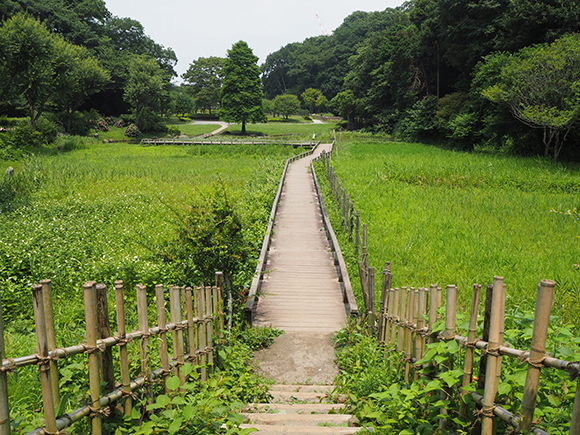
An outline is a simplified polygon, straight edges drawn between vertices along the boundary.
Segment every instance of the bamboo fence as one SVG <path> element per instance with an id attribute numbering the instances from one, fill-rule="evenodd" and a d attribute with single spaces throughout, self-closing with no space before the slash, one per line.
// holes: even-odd
<path id="1" fill-rule="evenodd" d="M 543 280 L 538 284 L 534 324 L 530 350 L 518 350 L 505 345 L 503 337 L 504 333 L 506 288 L 502 277 L 494 277 L 493 284 L 487 286 L 485 301 L 483 333 L 479 338 L 477 332 L 481 288 L 480 284 L 474 284 L 467 337 L 459 335 L 456 330 L 457 304 L 458 287 L 450 285 L 446 288 L 444 330 L 440 334 L 433 329 L 440 320 L 439 309 L 442 305 L 442 288 L 432 284 L 429 288 L 392 288 L 391 263 L 385 263 L 382 273 L 382 281 L 379 311 L 377 317 L 375 299 L 375 272 L 368 262 L 367 235 L 366 226 L 360 224 L 360 212 L 354 208 L 354 204 L 330 163 L 330 155 L 324 154 L 320 157 L 326 168 L 331 192 L 341 213 L 343 229 L 354 243 L 355 254 L 362 257 L 358 264 L 365 308 L 364 315 L 370 331 L 376 332 L 378 343 L 402 355 L 405 366 L 405 382 L 411 382 L 418 379 L 420 369 L 429 365 L 438 367 L 435 361 L 420 365 L 416 363 L 424 358 L 427 344 L 440 340 L 450 341 L 454 340 L 465 349 L 461 386 L 458 386 L 461 395 L 470 394 L 478 408 L 474 412 L 481 421 L 481 434 L 490 435 L 495 433 L 498 419 L 503 420 L 516 432 L 530 432 L 537 435 L 548 435 L 546 431 L 533 425 L 542 368 L 566 371 L 573 380 L 577 380 L 576 390 L 570 422 L 570 435 L 580 435 L 580 361 L 567 361 L 551 357 L 545 350 L 555 281 Z M 503 357 L 516 358 L 528 366 L 520 412 L 515 414 L 496 403 Z M 477 390 L 483 390 L 483 395 L 469 391 L 468 387 L 474 380 L 474 362 L 477 350 L 481 351 Z M 466 419 L 471 412 L 466 402 L 461 402 L 460 413 Z M 448 388 L 442 392 L 443 400 L 452 394 Z M 448 361 L 441 366 L 451 367 L 454 361 Z M 440 427 L 444 428 L 445 420 L 441 419 Z M 448 410 L 442 409 L 441 414 L 446 414 Z"/>
<path id="2" fill-rule="evenodd" d="M 52 308 L 52 289 L 50 279 L 32 286 L 32 292 L 38 349 L 36 354 L 6 359 L 1 311 L 0 305 L 0 355 L 2 362 L 0 369 L 0 435 L 11 434 L 7 381 L 8 374 L 23 367 L 38 365 L 41 383 L 45 426 L 38 428 L 27 434 L 57 434 L 86 416 L 91 418 L 92 435 L 101 435 L 103 420 L 109 416 L 111 404 L 118 404 L 126 416 L 131 414 L 135 392 L 140 389 L 146 397 L 153 398 L 152 384 L 156 379 L 163 386 L 160 391 L 166 391 L 165 381 L 172 372 L 184 383 L 185 377 L 180 369 L 187 361 L 199 366 L 201 381 L 207 381 L 207 371 L 212 369 L 214 353 L 213 341 L 214 327 L 223 329 L 222 275 L 218 271 L 215 286 L 187 287 L 170 286 L 166 289 L 160 284 L 155 287 L 156 309 L 158 325 L 149 327 L 148 322 L 148 304 L 145 286 L 138 284 L 136 288 L 139 329 L 130 333 L 126 332 L 124 285 L 121 280 L 114 283 L 117 332 L 112 336 L 109 324 L 107 293 L 106 285 L 90 281 L 83 285 L 86 326 L 86 341 L 70 347 L 57 347 Z M 90 402 L 64 415 L 56 415 L 55 410 L 59 408 L 59 362 L 80 354 L 87 354 Z M 128 346 L 133 342 L 137 343 L 141 363 L 140 376 L 131 380 L 128 352 Z M 150 353 L 150 337 L 158 337 L 159 367 L 155 368 Z M 116 382 L 113 360 L 113 347 L 118 347 L 118 363 L 120 384 Z M 168 354 L 168 332 L 172 337 L 173 357 Z M 166 323 L 166 311 L 170 311 L 171 321 Z"/>

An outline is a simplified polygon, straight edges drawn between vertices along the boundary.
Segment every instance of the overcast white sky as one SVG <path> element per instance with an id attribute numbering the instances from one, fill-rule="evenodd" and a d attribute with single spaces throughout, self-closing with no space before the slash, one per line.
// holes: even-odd
<path id="1" fill-rule="evenodd" d="M 145 32 L 156 42 L 175 51 L 179 61 L 175 69 L 180 74 L 186 71 L 192 61 L 201 57 L 217 56 L 225 57 L 232 45 L 240 40 L 245 40 L 259 59 L 258 65 L 264 62 L 268 54 L 273 53 L 290 42 L 300 42 L 309 37 L 321 35 L 321 29 L 316 14 L 318 14 L 326 32 L 330 33 L 339 26 L 348 15 L 355 11 L 379 11 L 402 4 L 403 0 L 215 0 L 105 0 L 107 7 L 112 14 L 121 17 L 129 17 L 138 21 L 144 26 Z"/>

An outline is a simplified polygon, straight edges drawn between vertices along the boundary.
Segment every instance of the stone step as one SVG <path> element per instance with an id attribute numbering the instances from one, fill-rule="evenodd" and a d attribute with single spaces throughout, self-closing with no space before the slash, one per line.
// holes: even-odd
<path id="1" fill-rule="evenodd" d="M 302 404 L 287 404 L 265 403 L 252 403 L 247 405 L 243 408 L 243 412 L 281 414 L 327 414 L 330 412 L 337 412 L 346 406 L 343 404 L 328 403 Z"/>
<path id="2" fill-rule="evenodd" d="M 246 423 L 256 425 L 269 425 L 292 426 L 321 426 L 348 427 L 350 422 L 354 422 L 354 418 L 350 415 L 342 414 L 281 414 L 256 413 L 245 413 L 241 414 L 248 420 Z"/>
<path id="3" fill-rule="evenodd" d="M 248 428 L 253 428 L 258 429 L 258 433 L 262 435 L 272 435 L 295 434 L 307 434 L 314 435 L 319 434 L 336 435 L 355 434 L 362 428 L 358 427 L 335 427 L 313 426 L 290 426 L 256 425 L 243 424 L 239 427 L 243 429 Z"/>
<path id="4" fill-rule="evenodd" d="M 270 386 L 270 392 L 274 391 L 297 392 L 304 392 L 331 393 L 335 389 L 335 385 L 305 385 L 283 384 L 275 384 Z"/>
<path id="5" fill-rule="evenodd" d="M 332 403 L 337 401 L 340 403 L 344 402 L 344 396 L 332 397 L 327 393 L 325 392 L 279 391 L 270 391 L 272 398 L 272 403 Z"/>

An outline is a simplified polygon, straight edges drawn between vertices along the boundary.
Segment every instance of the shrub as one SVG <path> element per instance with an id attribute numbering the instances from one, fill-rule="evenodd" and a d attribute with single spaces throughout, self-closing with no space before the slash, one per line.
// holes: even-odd
<path id="1" fill-rule="evenodd" d="M 173 126 L 171 126 L 167 128 L 167 132 L 169 136 L 174 137 L 180 136 L 181 132 L 178 127 Z"/>
<path id="2" fill-rule="evenodd" d="M 141 132 L 138 127 L 134 124 L 130 124 L 125 130 L 124 135 L 131 138 L 137 138 L 141 136 Z"/>

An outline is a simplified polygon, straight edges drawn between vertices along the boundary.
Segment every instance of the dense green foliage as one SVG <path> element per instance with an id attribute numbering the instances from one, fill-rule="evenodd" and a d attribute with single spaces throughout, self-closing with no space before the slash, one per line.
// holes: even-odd
<path id="1" fill-rule="evenodd" d="M 565 321 L 580 326 L 575 308 L 579 293 L 578 223 L 569 216 L 552 212 L 575 209 L 580 188 L 580 171 L 577 167 L 553 163 L 545 160 L 453 152 L 423 145 L 389 142 L 360 138 L 344 142 L 338 158 L 331 163 L 361 214 L 361 220 L 368 225 L 368 247 L 371 266 L 381 271 L 386 260 L 392 263 L 394 286 L 428 287 L 432 282 L 441 286 L 452 284 L 458 285 L 460 302 L 466 305 L 474 283 L 489 284 L 495 275 L 504 276 L 508 291 L 508 304 L 525 308 L 533 305 L 537 285 L 544 277 L 557 282 L 554 310 Z M 349 270 L 352 276 L 358 276 L 355 262 Z M 320 179 L 325 180 L 322 168 L 317 170 Z M 348 258 L 353 247 L 343 248 Z M 358 285 L 357 279 L 352 279 L 353 285 Z"/>
<path id="2" fill-rule="evenodd" d="M 428 344 L 424 359 L 417 362 L 425 366 L 418 372 L 418 381 L 404 382 L 405 361 L 395 349 L 394 345 L 385 348 L 378 345 L 375 336 L 369 335 L 365 329 L 353 323 L 338 333 L 336 339 L 338 357 L 337 362 L 341 370 L 336 380 L 339 390 L 346 393 L 350 410 L 360 421 L 361 425 L 374 428 L 373 433 L 384 434 L 413 434 L 428 435 L 433 433 L 456 434 L 478 433 L 474 402 L 470 395 L 461 397 L 461 383 L 465 351 L 454 341 Z M 542 369 L 542 382 L 535 411 L 534 425 L 552 434 L 564 435 L 569 432 L 571 415 L 577 383 L 564 371 L 553 369 Z M 502 357 L 502 375 L 498 391 L 497 403 L 517 416 L 520 412 L 527 367 L 517 359 Z M 533 312 L 507 306 L 505 339 L 516 349 L 529 349 L 534 316 Z M 572 336 L 570 325 L 561 324 L 554 315 L 546 349 L 558 358 L 571 361 L 580 349 L 580 338 Z M 459 335 L 467 336 L 467 315 L 460 313 L 458 319 Z M 497 434 L 511 434 L 514 428 L 499 420 Z M 478 376 L 480 353 L 476 352 L 474 375 Z M 461 416 L 460 411 L 462 401 L 468 404 L 467 416 Z M 483 390 L 477 390 L 475 381 L 466 389 L 483 394 Z M 440 323 L 433 328 L 440 332 L 445 326 Z M 481 334 L 482 322 L 479 322 L 477 334 Z M 439 426 L 442 418 L 444 426 Z"/>
<path id="3" fill-rule="evenodd" d="M 270 99 L 285 93 L 300 95 L 308 88 L 320 89 L 330 101 L 340 96 L 329 108 L 349 120 L 349 128 L 363 127 L 372 132 L 385 132 L 406 140 L 430 140 L 458 149 L 481 149 L 530 155 L 543 154 L 546 148 L 558 148 L 565 141 L 570 143 L 562 148 L 561 158 L 577 159 L 579 155 L 577 122 L 580 115 L 567 107 L 566 124 L 561 114 L 562 106 L 574 105 L 577 64 L 563 60 L 573 58 L 578 50 L 572 45 L 577 36 L 571 36 L 556 44 L 537 49 L 537 55 L 542 54 L 546 72 L 552 69 L 569 72 L 558 76 L 559 84 L 555 93 L 562 96 L 562 102 L 556 105 L 543 103 L 543 109 L 528 108 L 527 125 L 548 129 L 547 135 L 519 123 L 520 116 L 511 116 L 507 107 L 493 104 L 482 95 L 482 89 L 503 84 L 514 93 L 528 94 L 525 82 L 506 78 L 507 71 L 514 63 L 520 66 L 521 76 L 530 76 L 519 63 L 524 57 L 530 58 L 534 45 L 554 43 L 558 39 L 580 30 L 580 16 L 573 0 L 554 4 L 548 1 L 530 2 L 444 0 L 420 0 L 378 12 L 355 12 L 345 19 L 332 35 L 310 38 L 301 43 L 292 43 L 269 55 L 262 67 L 264 93 Z M 547 90 L 556 89 L 553 80 L 532 67 L 535 86 Z M 484 68 L 485 74 L 481 74 L 480 64 L 485 56 L 493 56 L 494 68 Z M 561 115 L 554 115 L 554 110 L 559 110 Z"/>

